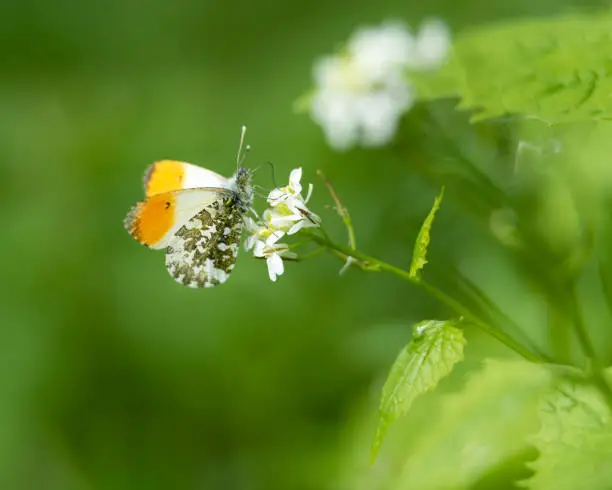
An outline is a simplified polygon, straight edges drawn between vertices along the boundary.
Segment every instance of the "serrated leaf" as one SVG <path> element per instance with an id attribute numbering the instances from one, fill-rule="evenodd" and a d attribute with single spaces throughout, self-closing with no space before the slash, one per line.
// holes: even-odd
<path id="1" fill-rule="evenodd" d="M 575 14 L 543 19 L 524 19 L 467 30 L 456 37 L 452 54 L 447 64 L 436 73 L 411 75 L 411 79 L 421 99 L 457 96 L 460 100 L 458 108 L 475 111 L 473 120 L 513 114 L 539 118 L 549 123 L 558 123 L 612 118 L 612 59 L 610 52 L 612 41 L 612 12 L 607 10 L 588 14 Z"/>
<path id="2" fill-rule="evenodd" d="M 565 381 L 549 396 L 543 402 L 540 410 L 541 430 L 532 440 L 540 454 L 539 458 L 529 466 L 536 472 L 530 479 L 522 482 L 523 486 L 532 490 L 572 490 L 584 488 L 591 490 L 609 490 L 612 486 L 612 419 L 610 410 L 601 394 L 594 386 L 574 383 Z"/>
<path id="3" fill-rule="evenodd" d="M 444 189 L 443 187 L 440 193 L 435 199 L 434 203 L 428 215 L 422 225 L 416 239 L 409 273 L 411 278 L 419 279 L 419 273 L 428 262 L 426 258 L 428 248 L 430 241 L 430 232 L 436 213 L 438 210 L 444 194 Z"/>
<path id="4" fill-rule="evenodd" d="M 442 378 L 450 373 L 455 363 L 463 359 L 463 348 L 466 342 L 461 329 L 456 327 L 453 321 L 435 321 L 431 320 L 418 323 L 413 328 L 413 339 L 400 353 L 392 367 L 383 387 L 379 411 L 379 420 L 371 451 L 371 460 L 374 461 L 379 448 L 390 424 L 399 417 L 407 412 L 415 399 L 426 392 L 434 389 Z"/>
<path id="5" fill-rule="evenodd" d="M 468 489 L 494 468 L 514 457 L 523 454 L 528 447 L 527 436 L 533 434 L 538 428 L 538 402 L 541 396 L 550 390 L 552 374 L 543 366 L 519 360 L 487 360 L 481 370 L 471 376 L 461 392 L 445 396 L 440 403 L 443 409 L 417 443 L 413 446 L 399 477 L 391 488 L 399 490 L 409 489 L 432 490 L 451 488 L 455 490 Z"/>

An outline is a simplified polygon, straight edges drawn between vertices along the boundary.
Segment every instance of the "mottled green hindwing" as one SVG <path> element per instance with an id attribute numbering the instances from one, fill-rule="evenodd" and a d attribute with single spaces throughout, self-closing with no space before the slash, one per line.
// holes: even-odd
<path id="1" fill-rule="evenodd" d="M 239 247 L 243 223 L 243 215 L 232 195 L 213 202 L 199 212 L 177 231 L 170 241 L 166 251 L 166 266 L 170 274 L 177 282 L 190 287 L 213 287 L 226 281 L 234 267 Z"/>

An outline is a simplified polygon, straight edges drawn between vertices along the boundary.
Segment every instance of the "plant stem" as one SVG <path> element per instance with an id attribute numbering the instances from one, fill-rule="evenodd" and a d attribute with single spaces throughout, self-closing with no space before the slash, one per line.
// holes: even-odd
<path id="1" fill-rule="evenodd" d="M 610 313 L 612 314 L 612 289 L 610 288 L 610 284 L 607 275 L 607 269 L 604 263 L 600 261 L 598 268 L 598 271 L 602 289 L 604 296 L 606 304 Z"/>
<path id="2" fill-rule="evenodd" d="M 548 360 L 548 362 L 553 362 L 551 357 L 541 351 L 515 321 L 506 313 L 478 286 L 470 279 L 459 270 L 449 263 L 443 263 L 440 268 L 440 272 L 444 275 L 441 277 L 448 277 L 450 282 L 453 276 L 468 298 L 474 302 L 477 307 L 483 307 L 489 310 L 489 315 L 494 315 L 489 318 L 489 323 L 494 322 L 497 320 L 503 324 L 507 325 L 524 345 L 541 357 Z"/>
<path id="3" fill-rule="evenodd" d="M 598 365 L 596 352 L 593 344 L 590 338 L 585 324 L 580 306 L 576 289 L 575 281 L 572 281 L 568 291 L 568 302 L 567 304 L 568 312 L 573 324 L 575 332 L 585 356 L 592 361 L 594 366 Z"/>
<path id="4" fill-rule="evenodd" d="M 402 269 L 365 254 L 357 250 L 334 243 L 328 238 L 315 233 L 309 233 L 312 239 L 320 245 L 325 247 L 332 251 L 338 252 L 348 257 L 352 257 L 367 265 L 374 266 L 379 270 L 388 272 L 402 279 L 421 287 L 427 293 L 479 328 L 486 333 L 495 338 L 520 355 L 531 362 L 544 363 L 548 360 L 532 352 L 503 331 L 497 329 L 478 318 L 463 305 L 434 286 L 420 279 L 411 276 L 408 271 Z"/>
<path id="5" fill-rule="evenodd" d="M 571 342 L 573 337 L 572 334 L 572 320 L 567 315 L 560 311 L 557 306 L 550 302 L 547 304 L 548 314 L 547 330 L 549 344 L 555 356 L 559 361 L 566 362 L 571 362 L 572 356 Z"/>
<path id="6" fill-rule="evenodd" d="M 577 292 L 575 279 L 573 279 L 570 284 L 568 292 L 568 307 L 574 328 L 583 352 L 587 359 L 587 369 L 589 364 L 593 366 L 590 374 L 596 386 L 598 386 L 605 398 L 610 408 L 612 409 L 612 388 L 608 382 L 604 374 L 603 367 L 600 362 L 593 344 L 588 333 L 581 310 Z"/>
<path id="7" fill-rule="evenodd" d="M 420 286 L 433 297 L 445 304 L 459 314 L 467 319 L 486 333 L 495 338 L 526 359 L 532 362 L 544 363 L 550 360 L 532 352 L 519 342 L 516 341 L 513 337 L 481 320 L 474 315 L 463 305 L 437 288 L 421 279 L 418 281 L 413 281 Z"/>
<path id="8" fill-rule="evenodd" d="M 347 229 L 349 247 L 356 250 L 356 237 L 348 209 L 344 206 L 330 181 L 327 178 L 321 170 L 316 171 L 323 181 L 336 205 L 336 211 L 343 221 Z"/>

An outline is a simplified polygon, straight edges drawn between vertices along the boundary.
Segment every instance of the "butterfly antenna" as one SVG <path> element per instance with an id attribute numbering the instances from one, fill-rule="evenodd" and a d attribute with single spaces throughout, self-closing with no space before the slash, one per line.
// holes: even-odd
<path id="1" fill-rule="evenodd" d="M 244 146 L 245 136 L 247 127 L 243 125 L 242 127 L 240 141 L 236 159 L 237 170 L 241 167 L 246 158 L 247 153 L 251 150 L 249 145 Z"/>
<path id="2" fill-rule="evenodd" d="M 278 188 L 279 187 L 276 182 L 275 177 L 275 170 L 274 163 L 270 161 L 266 161 L 259 165 L 255 170 L 255 172 L 259 170 L 263 165 L 269 165 L 271 170 L 271 178 L 274 188 Z"/>

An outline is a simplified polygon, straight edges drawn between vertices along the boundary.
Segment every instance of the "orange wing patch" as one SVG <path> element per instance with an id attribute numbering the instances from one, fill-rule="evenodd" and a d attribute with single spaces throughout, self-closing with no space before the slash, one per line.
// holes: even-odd
<path id="1" fill-rule="evenodd" d="M 148 168 L 145 174 L 144 180 L 145 192 L 146 196 L 150 196 L 165 193 L 183 188 L 185 173 L 185 163 L 171 160 L 163 160 L 155 163 Z"/>
<path id="2" fill-rule="evenodd" d="M 175 215 L 176 199 L 172 192 L 150 196 L 145 200 L 134 205 L 128 214 L 124 222 L 125 227 L 132 236 L 141 243 L 148 246 L 154 246 L 162 240 L 175 223 Z"/>

